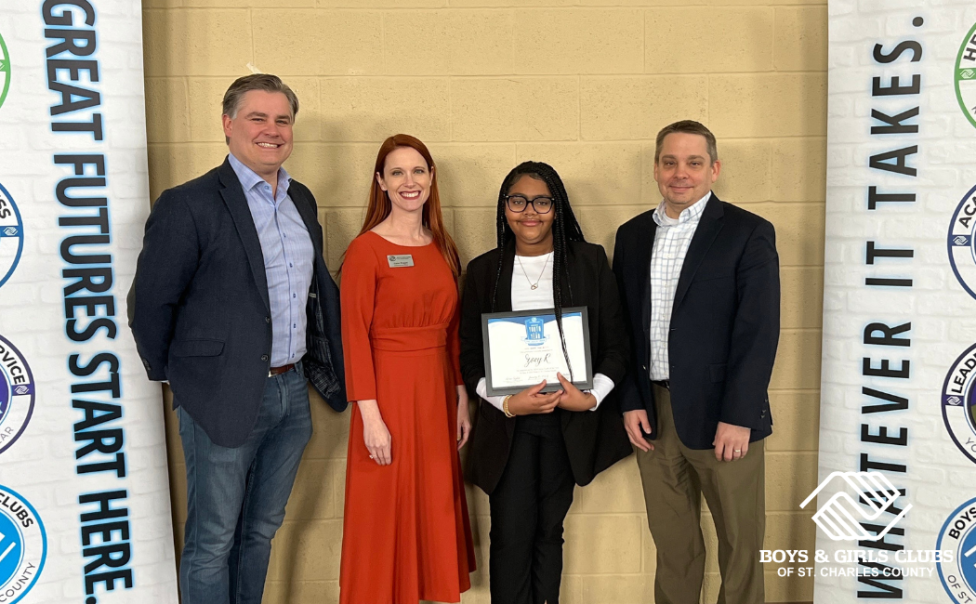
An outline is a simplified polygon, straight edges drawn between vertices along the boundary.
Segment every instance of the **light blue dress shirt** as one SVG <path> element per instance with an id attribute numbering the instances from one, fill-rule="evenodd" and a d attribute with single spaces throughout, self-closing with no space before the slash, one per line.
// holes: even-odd
<path id="1" fill-rule="evenodd" d="M 314 250 L 308 230 L 288 192 L 291 178 L 283 168 L 279 168 L 277 192 L 273 196 L 271 186 L 264 179 L 238 160 L 233 154 L 229 154 L 229 161 L 241 184 L 258 234 L 264 260 L 271 311 L 273 340 L 270 365 L 275 368 L 297 362 L 305 355 L 307 321 L 306 304 L 313 273 Z"/>

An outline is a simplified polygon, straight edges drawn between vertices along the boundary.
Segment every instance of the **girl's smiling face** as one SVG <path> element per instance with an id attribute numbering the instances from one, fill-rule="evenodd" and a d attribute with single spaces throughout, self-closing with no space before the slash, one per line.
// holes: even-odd
<path id="1" fill-rule="evenodd" d="M 512 204 L 511 200 L 506 200 L 505 211 L 506 220 L 518 242 L 525 246 L 538 246 L 552 248 L 552 227 L 555 217 L 555 210 L 551 192 L 544 181 L 531 175 L 526 174 L 521 176 L 512 186 L 508 192 L 509 197 L 520 196 L 529 201 L 533 201 L 539 198 L 543 198 L 542 203 L 549 202 L 549 211 L 545 213 L 540 213 L 533 203 L 527 203 L 522 212 L 514 212 L 511 208 Z"/>

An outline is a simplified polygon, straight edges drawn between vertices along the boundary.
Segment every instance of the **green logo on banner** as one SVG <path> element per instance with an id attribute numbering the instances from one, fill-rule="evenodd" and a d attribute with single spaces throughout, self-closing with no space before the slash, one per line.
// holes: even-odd
<path id="1" fill-rule="evenodd" d="M 9 55 L 2 35 L 0 35 L 0 106 L 2 106 L 6 98 L 10 82 L 10 66 Z"/>
<path id="2" fill-rule="evenodd" d="M 961 108 L 971 124 L 976 128 L 976 23 L 967 34 L 958 52 L 954 78 L 957 98 Z"/>

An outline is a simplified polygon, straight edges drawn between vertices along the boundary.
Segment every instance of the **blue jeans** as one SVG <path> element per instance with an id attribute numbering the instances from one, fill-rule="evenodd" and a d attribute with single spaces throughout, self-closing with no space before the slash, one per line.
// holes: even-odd
<path id="1" fill-rule="evenodd" d="M 179 581 L 183 604 L 259 604 L 262 599 L 271 550 L 271 542 L 285 515 L 285 507 L 294 483 L 303 451 L 312 434 L 312 429 L 306 380 L 300 363 L 291 371 L 267 379 L 258 418 L 246 442 L 238 448 L 226 448 L 214 444 L 199 425 L 179 406 L 179 428 L 186 462 L 188 515 L 185 527 L 185 543 L 180 564 Z"/>

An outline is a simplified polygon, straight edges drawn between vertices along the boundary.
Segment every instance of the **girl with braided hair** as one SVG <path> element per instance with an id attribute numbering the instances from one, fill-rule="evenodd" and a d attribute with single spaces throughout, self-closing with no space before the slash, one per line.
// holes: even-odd
<path id="1" fill-rule="evenodd" d="M 574 484 L 587 485 L 599 473 L 632 452 L 622 424 L 612 389 L 623 379 L 630 349 L 616 283 L 602 247 L 585 241 L 561 179 L 551 165 L 528 161 L 514 168 L 504 180 L 499 193 L 496 219 L 497 247 L 469 262 L 462 300 L 461 323 L 461 369 L 466 386 L 480 396 L 476 423 L 472 436 L 466 477 L 489 495 L 491 519 L 489 572 L 492 602 L 510 604 L 558 604 L 562 568 L 563 522 L 573 499 Z M 558 375 L 560 386 L 556 392 L 544 393 L 545 381 L 506 398 L 487 396 L 481 313 L 554 308 L 569 376 Z M 573 373 L 585 370 L 570 364 L 562 329 L 562 309 L 574 306 L 587 306 L 594 377 L 592 391 L 581 391 L 573 385 Z"/>

